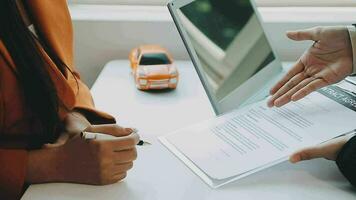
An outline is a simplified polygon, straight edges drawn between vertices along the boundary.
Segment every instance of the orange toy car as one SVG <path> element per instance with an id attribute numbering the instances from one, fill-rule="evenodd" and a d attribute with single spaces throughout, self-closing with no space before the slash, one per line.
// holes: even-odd
<path id="1" fill-rule="evenodd" d="M 160 89 L 164 89 L 168 88 L 175 89 L 177 86 L 179 79 L 179 74 L 177 68 L 173 64 L 173 60 L 171 56 L 166 49 L 156 45 L 145 45 L 134 49 L 130 52 L 129 59 L 131 63 L 132 73 L 134 76 L 136 85 L 138 89 L 143 90 Z"/>

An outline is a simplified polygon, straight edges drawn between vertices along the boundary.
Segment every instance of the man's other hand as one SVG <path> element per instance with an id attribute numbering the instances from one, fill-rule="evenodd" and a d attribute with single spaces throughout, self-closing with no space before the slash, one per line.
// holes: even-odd
<path id="1" fill-rule="evenodd" d="M 309 160 L 319 158 L 324 158 L 326 159 L 335 161 L 336 160 L 339 153 L 343 147 L 354 135 L 347 135 L 345 136 L 339 137 L 328 142 L 312 147 L 305 148 L 300 150 L 296 152 L 290 156 L 290 162 L 295 163 L 306 160 Z"/>

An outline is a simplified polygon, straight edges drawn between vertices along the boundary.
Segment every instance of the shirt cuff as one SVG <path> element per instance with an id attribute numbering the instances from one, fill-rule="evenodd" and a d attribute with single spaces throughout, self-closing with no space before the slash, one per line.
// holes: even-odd
<path id="1" fill-rule="evenodd" d="M 353 75 L 356 74 L 356 27 L 354 26 L 348 26 L 348 31 L 349 33 L 352 46 L 353 54 L 353 69 L 352 73 Z"/>
<path id="2" fill-rule="evenodd" d="M 343 147 L 338 156 L 336 160 L 336 163 L 342 173 L 351 184 L 356 187 L 356 140 L 356 136 L 355 136 L 349 140 Z"/>

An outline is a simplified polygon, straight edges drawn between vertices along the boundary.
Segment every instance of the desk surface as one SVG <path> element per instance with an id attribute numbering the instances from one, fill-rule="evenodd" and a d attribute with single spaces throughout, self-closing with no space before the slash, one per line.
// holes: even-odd
<path id="1" fill-rule="evenodd" d="M 138 152 L 139 156 L 133 169 L 128 173 L 128 177 L 124 181 L 108 186 L 94 186 L 56 183 L 50 184 L 32 185 L 23 196 L 23 200 L 45 200 L 55 198 L 56 200 L 101 199 L 153 200 L 210 199 L 226 200 L 231 199 L 281 199 L 285 200 L 298 199 L 309 200 L 342 199 L 355 199 L 356 192 L 349 185 L 342 176 L 333 162 L 322 160 L 317 160 L 296 165 L 290 164 L 286 162 L 215 190 L 210 188 L 179 160 L 159 143 L 157 137 L 178 129 L 215 116 L 212 108 L 196 73 L 190 62 L 177 61 L 176 63 L 182 77 L 177 90 L 161 92 L 143 92 L 136 89 L 130 73 L 128 61 L 112 61 L 106 65 L 93 87 L 92 91 L 97 108 L 108 112 L 116 116 L 120 125 L 138 128 L 142 138 L 154 144 L 148 147 L 139 147 Z"/>

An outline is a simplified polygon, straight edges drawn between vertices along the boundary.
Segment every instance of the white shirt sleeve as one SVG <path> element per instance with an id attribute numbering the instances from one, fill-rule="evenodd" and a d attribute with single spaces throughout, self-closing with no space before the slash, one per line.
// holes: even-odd
<path id="1" fill-rule="evenodd" d="M 352 74 L 356 74 L 356 27 L 354 26 L 348 26 L 348 29 L 351 41 L 353 52 L 353 70 Z"/>

